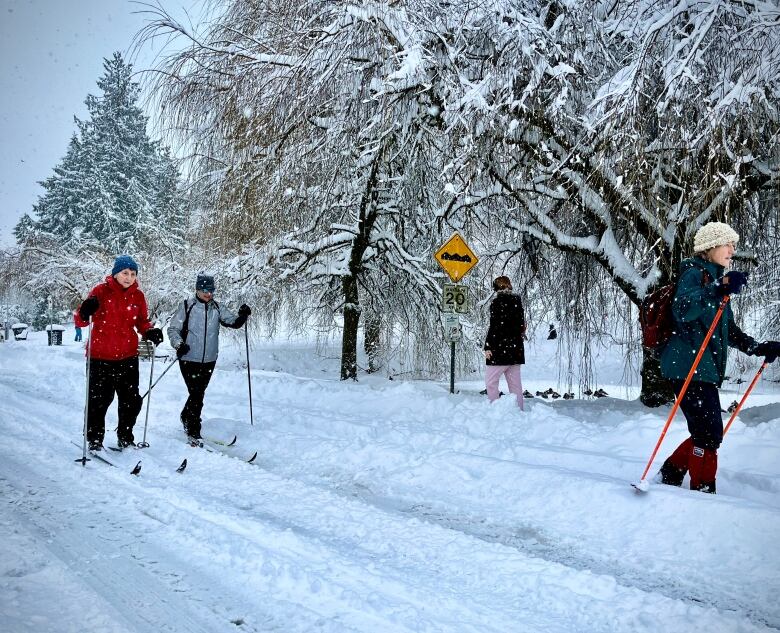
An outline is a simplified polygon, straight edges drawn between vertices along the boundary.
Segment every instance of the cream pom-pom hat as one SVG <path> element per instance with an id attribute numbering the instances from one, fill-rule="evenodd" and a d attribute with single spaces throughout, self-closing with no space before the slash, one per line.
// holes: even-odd
<path id="1" fill-rule="evenodd" d="M 732 227 L 727 224 L 719 222 L 711 222 L 702 226 L 696 233 L 694 239 L 694 252 L 699 253 L 703 252 L 715 247 L 731 243 L 737 243 L 739 240 L 739 235 Z"/>

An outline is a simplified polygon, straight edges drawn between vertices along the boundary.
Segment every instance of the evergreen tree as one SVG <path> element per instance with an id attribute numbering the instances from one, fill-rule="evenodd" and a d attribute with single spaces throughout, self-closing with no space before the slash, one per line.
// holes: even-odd
<path id="1" fill-rule="evenodd" d="M 178 173 L 168 151 L 146 134 L 147 118 L 137 104 L 141 92 L 138 84 L 132 81 L 132 67 L 118 52 L 104 62 L 105 73 L 97 82 L 103 96 L 90 95 L 84 100 L 90 116 L 84 121 L 76 119 L 78 131 L 71 139 L 65 156 L 49 178 L 41 183 L 45 192 L 33 209 L 36 219 L 25 216 L 16 227 L 15 234 L 20 243 L 32 237 L 47 237 L 60 244 L 89 241 L 115 252 L 138 249 L 160 232 L 181 232 L 183 223 L 182 210 L 178 189 Z"/>

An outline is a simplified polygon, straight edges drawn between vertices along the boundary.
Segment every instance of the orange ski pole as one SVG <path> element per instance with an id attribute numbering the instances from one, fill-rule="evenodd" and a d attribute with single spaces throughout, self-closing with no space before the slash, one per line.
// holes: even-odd
<path id="1" fill-rule="evenodd" d="M 725 436 L 736 417 L 739 413 L 743 405 L 768 364 L 768 363 L 765 359 L 764 361 L 756 374 L 750 384 L 737 406 L 733 412 L 724 429 L 723 435 Z"/>
<path id="2" fill-rule="evenodd" d="M 730 299 L 730 295 L 725 295 L 722 300 L 716 314 L 699 350 L 683 385 L 677 397 L 659 438 L 652 453 L 639 482 L 632 485 L 639 491 L 646 491 L 649 487 L 646 481 L 646 476 L 655 458 L 663 440 L 686 392 L 700 361 L 726 306 Z"/>

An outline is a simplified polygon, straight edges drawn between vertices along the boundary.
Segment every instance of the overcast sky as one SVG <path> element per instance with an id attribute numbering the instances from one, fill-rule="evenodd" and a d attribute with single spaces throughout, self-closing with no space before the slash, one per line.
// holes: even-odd
<path id="1" fill-rule="evenodd" d="M 137 69 L 148 67 L 156 51 L 146 48 L 135 60 L 129 57 L 133 37 L 150 19 L 137 13 L 143 6 L 129 0 L 0 0 L 0 247 L 14 244 L 12 229 L 22 214 L 29 211 L 43 190 L 37 183 L 51 175 L 53 168 L 65 154 L 69 139 L 75 129 L 73 115 L 84 118 L 86 114 L 84 103 L 87 94 L 100 92 L 95 83 L 103 71 L 103 58 L 108 57 L 116 50 L 126 53 Z M 203 3 L 199 0 L 162 0 L 163 7 L 184 20 L 185 10 L 191 11 Z"/>

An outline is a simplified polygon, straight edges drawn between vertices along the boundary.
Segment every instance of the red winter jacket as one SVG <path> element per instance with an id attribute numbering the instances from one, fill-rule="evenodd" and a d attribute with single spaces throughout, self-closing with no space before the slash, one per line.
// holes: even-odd
<path id="1" fill-rule="evenodd" d="M 98 298 L 99 306 L 93 317 L 93 325 L 91 339 L 88 346 L 91 358 L 99 360 L 120 360 L 137 356 L 138 352 L 138 333 L 143 334 L 153 327 L 148 318 L 147 305 L 144 295 L 135 281 L 126 291 L 113 276 L 107 276 L 105 282 L 93 288 L 89 296 Z M 75 324 L 80 327 L 87 327 L 89 323 L 80 318 L 77 310 Z"/>

